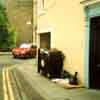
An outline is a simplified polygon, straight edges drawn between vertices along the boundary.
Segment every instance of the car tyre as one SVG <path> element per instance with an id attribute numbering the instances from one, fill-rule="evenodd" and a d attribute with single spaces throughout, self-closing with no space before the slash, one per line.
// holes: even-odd
<path id="1" fill-rule="evenodd" d="M 17 56 L 13 55 L 13 58 L 17 58 Z"/>

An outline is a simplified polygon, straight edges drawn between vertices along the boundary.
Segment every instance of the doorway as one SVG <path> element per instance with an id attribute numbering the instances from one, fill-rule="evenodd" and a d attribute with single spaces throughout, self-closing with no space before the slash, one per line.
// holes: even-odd
<path id="1" fill-rule="evenodd" d="M 100 89 L 100 15 L 99 17 L 95 17 L 90 19 L 90 42 L 89 57 L 89 84 L 90 88 L 99 89 Z"/>
<path id="2" fill-rule="evenodd" d="M 51 36 L 50 32 L 44 32 L 46 33 L 41 33 L 40 36 L 40 48 L 44 48 L 49 49 L 51 48 Z"/>

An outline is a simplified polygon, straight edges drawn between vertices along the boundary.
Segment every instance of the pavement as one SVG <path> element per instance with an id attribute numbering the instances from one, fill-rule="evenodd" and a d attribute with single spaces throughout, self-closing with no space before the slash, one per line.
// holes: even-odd
<path id="1" fill-rule="evenodd" d="M 42 74 L 37 73 L 37 60 L 35 59 L 31 59 L 25 60 L 13 59 L 10 54 L 9 56 L 0 56 L 0 63 L 3 63 L 0 66 L 0 100 L 100 100 L 100 90 L 95 90 L 84 88 L 79 88 L 67 89 L 62 87 L 62 86 L 52 82 L 48 79 L 41 75 Z M 1 59 L 2 57 L 2 61 Z M 5 62 L 5 66 L 4 64 Z"/>
<path id="2" fill-rule="evenodd" d="M 0 52 L 0 55 L 8 55 L 12 54 L 12 52 Z"/>
<path id="3" fill-rule="evenodd" d="M 33 62 L 28 63 L 26 62 L 22 64 L 19 65 L 21 66 L 17 66 L 12 70 L 15 75 L 16 78 L 20 85 L 19 86 L 22 92 L 22 94 L 24 94 L 25 99 L 21 99 L 24 100 L 100 100 L 100 90 L 93 90 L 85 88 L 80 88 L 66 89 L 59 85 L 52 82 L 48 79 L 37 73 L 37 62 L 35 58 L 33 61 Z"/>

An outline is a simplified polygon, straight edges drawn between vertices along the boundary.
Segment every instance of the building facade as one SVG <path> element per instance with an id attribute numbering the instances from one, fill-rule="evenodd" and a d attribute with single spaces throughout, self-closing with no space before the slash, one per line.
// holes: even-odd
<path id="1" fill-rule="evenodd" d="M 16 42 L 17 46 L 24 42 L 33 42 L 33 1 L 31 0 L 6 0 L 5 3 L 6 8 L 7 10 L 7 14 L 9 21 L 9 22 L 11 25 L 11 26 L 15 27 L 15 28 L 17 32 Z"/>
<path id="2" fill-rule="evenodd" d="M 38 40 L 40 45 L 41 45 L 40 40 L 41 35 L 40 34 L 49 32 L 51 35 L 51 42 L 50 44 L 51 48 L 57 48 L 63 51 L 66 57 L 65 59 L 64 68 L 66 70 L 73 74 L 76 72 L 78 72 L 78 78 L 81 84 L 84 86 L 92 88 L 99 88 L 100 81 L 98 77 L 99 75 L 100 77 L 100 73 L 99 49 L 99 43 L 100 35 L 99 37 L 100 29 L 99 21 L 100 17 L 100 1 L 98 0 L 84 0 L 86 1 L 78 0 L 61 0 L 63 1 L 57 0 L 43 0 L 42 2 L 44 3 L 42 8 L 40 7 L 41 9 L 39 9 L 38 14 Z"/>
<path id="3" fill-rule="evenodd" d="M 42 34 L 40 33 L 50 32 L 51 36 L 51 48 L 57 48 L 63 51 L 66 57 L 64 67 L 64 69 L 68 71 L 73 74 L 77 71 L 79 75 L 78 76 L 80 80 L 81 83 L 84 84 L 84 56 L 85 32 L 85 17 L 83 7 L 80 3 L 80 0 L 75 1 L 71 0 L 67 1 L 65 0 L 59 1 L 61 0 L 44 0 L 44 8 L 38 11 L 38 33 Z"/>

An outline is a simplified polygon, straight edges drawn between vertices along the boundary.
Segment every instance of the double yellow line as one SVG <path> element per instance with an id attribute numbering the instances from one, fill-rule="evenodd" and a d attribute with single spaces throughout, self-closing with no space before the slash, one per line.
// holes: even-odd
<path id="1" fill-rule="evenodd" d="M 4 100 L 16 100 L 14 98 L 14 94 L 13 93 L 11 81 L 10 76 L 9 69 L 7 68 L 3 68 L 2 72 L 3 78 L 3 84 L 4 96 Z"/>

